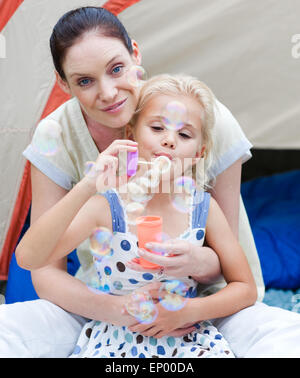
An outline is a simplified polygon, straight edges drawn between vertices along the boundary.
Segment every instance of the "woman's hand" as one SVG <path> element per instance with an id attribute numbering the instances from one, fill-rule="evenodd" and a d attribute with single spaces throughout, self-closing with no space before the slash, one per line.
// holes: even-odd
<path id="1" fill-rule="evenodd" d="M 119 160 L 118 156 L 120 151 L 135 152 L 137 149 L 137 143 L 133 141 L 129 140 L 114 140 L 108 148 L 98 155 L 96 162 L 91 162 L 91 169 L 87 172 L 86 176 L 89 181 L 89 184 L 92 184 L 98 192 L 102 192 L 121 184 L 127 178 L 126 174 L 122 177 L 117 178 L 116 174 L 119 164 Z"/>
<path id="2" fill-rule="evenodd" d="M 148 243 L 146 248 L 158 252 L 162 252 L 165 256 L 155 254 L 143 249 L 138 250 L 139 255 L 145 259 L 162 267 L 163 271 L 165 275 L 178 278 L 190 276 L 199 282 L 207 284 L 210 283 L 218 277 L 221 273 L 218 257 L 212 249 L 208 247 L 198 246 L 181 239 L 177 239 L 173 240 L 169 240 L 163 243 Z M 138 259 L 134 259 L 127 263 L 129 268 L 139 271 L 148 271 L 138 264 Z M 151 271 L 161 271 L 161 267 Z"/>

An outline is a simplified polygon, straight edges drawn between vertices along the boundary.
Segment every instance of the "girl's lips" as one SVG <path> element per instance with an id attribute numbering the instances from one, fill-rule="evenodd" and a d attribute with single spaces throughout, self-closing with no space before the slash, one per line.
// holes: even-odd
<path id="1" fill-rule="evenodd" d="M 110 113 L 114 113 L 120 111 L 123 106 L 127 100 L 127 98 L 119 102 L 107 107 L 103 109 L 101 109 L 102 111 Z"/>
<path id="2" fill-rule="evenodd" d="M 168 158 L 169 158 L 172 162 L 173 158 L 170 154 L 164 153 L 157 153 L 156 152 L 155 157 L 164 156 Z"/>

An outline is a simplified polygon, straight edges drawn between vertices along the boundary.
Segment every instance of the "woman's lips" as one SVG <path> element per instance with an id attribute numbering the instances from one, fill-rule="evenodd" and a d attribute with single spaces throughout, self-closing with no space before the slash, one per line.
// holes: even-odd
<path id="1" fill-rule="evenodd" d="M 101 110 L 108 113 L 115 113 L 119 111 L 123 106 L 127 100 L 127 98 L 123 100 L 107 107 L 102 109 Z"/>

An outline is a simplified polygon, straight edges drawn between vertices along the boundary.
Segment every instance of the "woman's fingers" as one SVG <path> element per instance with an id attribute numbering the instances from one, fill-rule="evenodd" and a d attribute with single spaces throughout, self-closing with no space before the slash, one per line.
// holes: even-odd
<path id="1" fill-rule="evenodd" d="M 137 142 L 132 141 L 128 140 L 114 140 L 111 145 L 105 150 L 101 153 L 107 155 L 107 154 L 116 155 L 122 150 L 126 150 L 129 152 L 133 152 L 137 150 Z"/>

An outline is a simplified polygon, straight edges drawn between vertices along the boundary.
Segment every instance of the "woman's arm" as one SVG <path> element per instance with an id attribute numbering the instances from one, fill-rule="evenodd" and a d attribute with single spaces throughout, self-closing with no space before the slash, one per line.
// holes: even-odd
<path id="1" fill-rule="evenodd" d="M 108 320 L 112 323 L 123 325 L 129 325 L 135 323 L 135 319 L 128 315 L 120 313 L 124 303 L 125 297 L 109 296 L 111 295 L 104 296 L 95 293 L 88 288 L 87 285 L 67 272 L 67 257 L 58 260 L 54 263 L 45 267 L 31 271 L 33 284 L 39 297 L 50 301 L 67 311 L 90 319 L 101 320 Z M 57 185 L 34 166 L 31 166 L 32 197 L 31 218 L 31 225 L 44 213 L 54 205 L 67 194 L 66 190 Z"/>
<path id="2" fill-rule="evenodd" d="M 222 210 L 228 222 L 230 227 L 236 238 L 238 238 L 239 212 L 240 195 L 241 181 L 241 175 L 242 163 L 241 159 L 239 159 L 224 171 L 217 176 L 215 185 L 211 192 L 212 197 L 215 199 Z"/>

